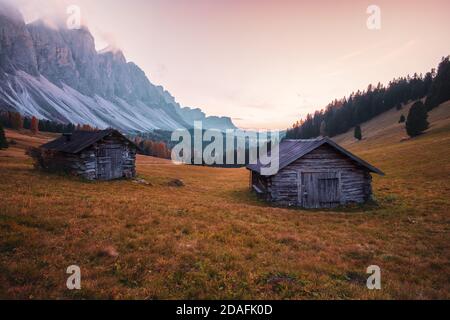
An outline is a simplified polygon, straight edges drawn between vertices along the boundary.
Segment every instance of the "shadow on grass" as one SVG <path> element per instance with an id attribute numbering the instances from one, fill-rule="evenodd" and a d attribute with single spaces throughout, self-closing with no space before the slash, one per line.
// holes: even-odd
<path id="1" fill-rule="evenodd" d="M 91 185 L 101 185 L 106 183 L 117 182 L 129 182 L 133 180 L 124 177 L 116 179 L 110 180 L 89 180 L 80 176 L 72 174 L 62 171 L 47 171 L 39 169 L 31 168 L 29 169 L 24 169 L 24 171 L 35 176 L 39 178 L 54 178 L 60 180 L 58 181 L 72 182 Z"/>
<path id="2" fill-rule="evenodd" d="M 242 189 L 240 190 L 234 190 L 227 192 L 227 195 L 237 203 L 261 207 L 264 208 L 276 208 L 289 209 L 293 211 L 303 212 L 322 213 L 360 213 L 375 212 L 385 208 L 381 203 L 375 200 L 370 200 L 363 204 L 357 204 L 357 203 L 339 206 L 334 208 L 306 209 L 302 207 L 282 205 L 277 204 L 269 202 L 259 198 L 255 193 L 247 189 Z"/>
<path id="3" fill-rule="evenodd" d="M 233 200 L 236 203 L 249 205 L 261 207 L 271 207 L 270 203 L 258 198 L 257 195 L 246 188 L 247 189 L 234 190 L 228 191 L 226 192 L 226 196 Z"/>

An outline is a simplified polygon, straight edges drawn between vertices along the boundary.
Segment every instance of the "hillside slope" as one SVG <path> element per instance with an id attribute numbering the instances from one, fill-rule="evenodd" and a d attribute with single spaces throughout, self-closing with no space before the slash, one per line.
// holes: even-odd
<path id="1" fill-rule="evenodd" d="M 88 182 L 64 176 L 45 174 L 34 170 L 23 150 L 29 145 L 36 145 L 52 136 L 44 134 L 35 137 L 26 132 L 7 131 L 7 136 L 18 142 L 9 149 L 0 151 L 0 254 L 0 298 L 27 299 L 39 298 L 186 299 L 406 299 L 450 299 L 450 250 L 449 239 L 450 211 L 450 124 L 447 116 L 436 116 L 447 111 L 448 105 L 434 111 L 437 120 L 432 122 L 432 128 L 422 136 L 400 142 L 403 132 L 387 128 L 385 136 L 380 132 L 358 144 L 341 140 L 353 151 L 387 173 L 385 177 L 375 176 L 373 185 L 377 204 L 320 211 L 311 211 L 272 207 L 256 199 L 248 190 L 248 174 L 245 169 L 229 169 L 174 165 L 169 161 L 139 156 L 137 166 L 139 176 L 152 184 L 144 185 L 132 181 Z M 80 265 L 82 272 L 82 291 L 66 290 L 66 268 L 73 264 Z M 382 290 L 369 291 L 366 287 L 368 265 L 380 265 L 382 277 Z M 175 178 L 182 179 L 186 186 L 181 188 L 168 187 L 168 182 Z M 118 257 L 107 253 L 116 250 Z"/>
<path id="2" fill-rule="evenodd" d="M 355 139 L 353 129 L 343 134 L 339 135 L 333 138 L 334 141 L 346 147 L 354 147 L 360 149 L 362 149 L 379 144 L 386 143 L 392 144 L 398 143 L 408 138 L 405 129 L 405 124 L 398 123 L 402 113 L 406 118 L 413 103 L 413 101 L 403 107 L 401 110 L 392 109 L 361 125 L 363 136 L 363 140 L 359 141 Z M 428 132 L 450 125 L 450 101 L 449 101 L 430 111 L 428 120 L 430 124 Z"/>

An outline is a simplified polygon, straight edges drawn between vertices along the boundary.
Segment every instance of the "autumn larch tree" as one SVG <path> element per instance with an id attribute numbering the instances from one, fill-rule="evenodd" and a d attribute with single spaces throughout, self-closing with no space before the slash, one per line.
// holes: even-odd
<path id="1" fill-rule="evenodd" d="M 420 100 L 413 104 L 409 112 L 406 122 L 406 129 L 407 133 L 410 137 L 414 137 L 420 135 L 430 126 L 427 120 L 428 116 L 427 109 L 422 101 Z"/>
<path id="2" fill-rule="evenodd" d="M 82 131 L 89 131 L 91 132 L 98 131 L 98 128 L 94 127 L 90 126 L 92 125 L 87 124 L 83 124 L 80 128 L 79 130 Z"/>
<path id="3" fill-rule="evenodd" d="M 33 116 L 31 120 L 30 129 L 33 134 L 37 134 L 39 131 L 39 120 L 35 117 Z"/>

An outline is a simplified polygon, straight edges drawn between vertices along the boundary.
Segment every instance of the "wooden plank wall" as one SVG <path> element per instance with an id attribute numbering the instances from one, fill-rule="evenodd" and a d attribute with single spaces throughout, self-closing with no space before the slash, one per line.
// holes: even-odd
<path id="1" fill-rule="evenodd" d="M 361 167 L 354 161 L 338 152 L 333 148 L 327 145 L 324 145 L 299 159 L 283 169 L 276 175 L 269 178 L 267 188 L 267 196 L 268 200 L 284 205 L 294 206 L 298 204 L 299 193 L 298 180 L 298 172 L 320 172 L 333 171 L 340 172 L 341 180 L 341 203 L 345 204 L 353 202 L 358 203 L 362 203 L 368 200 L 372 194 L 371 182 L 372 178 L 367 169 Z"/>
<path id="2" fill-rule="evenodd" d="M 78 154 L 70 154 L 54 152 L 47 152 L 45 161 L 48 171 L 63 171 L 73 175 L 77 175 L 89 180 L 97 180 L 99 176 L 98 158 L 100 149 L 104 147 L 111 148 L 117 148 L 121 150 L 122 158 L 122 163 L 123 177 L 128 178 L 132 178 L 136 176 L 135 161 L 136 163 L 136 148 L 130 143 L 119 138 L 119 137 L 112 136 L 106 138 L 102 141 L 92 145 L 92 146 Z"/>

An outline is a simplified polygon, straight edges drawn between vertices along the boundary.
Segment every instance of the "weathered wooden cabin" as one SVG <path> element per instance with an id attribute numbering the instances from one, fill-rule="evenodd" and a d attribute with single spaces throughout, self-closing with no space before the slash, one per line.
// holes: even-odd
<path id="1" fill-rule="evenodd" d="M 124 178 L 133 178 L 136 174 L 135 164 L 136 154 L 139 149 L 135 144 L 119 132 L 113 129 L 98 131 L 76 131 L 71 134 L 64 134 L 57 139 L 45 144 L 38 148 L 37 153 L 34 157 L 38 163 L 39 167 L 47 171 L 60 171 L 79 176 L 89 180 L 110 180 Z"/>
<path id="2" fill-rule="evenodd" d="M 310 140 L 285 140 L 279 144 L 279 170 L 277 174 L 269 176 L 262 175 L 261 170 L 262 166 L 258 160 L 257 164 L 247 166 L 250 172 L 250 186 L 261 198 L 279 205 L 290 206 L 297 206 L 307 208 L 326 208 L 353 203 L 364 203 L 372 197 L 372 173 L 384 175 L 383 172 L 351 153 L 328 138 L 319 138 Z"/>

